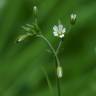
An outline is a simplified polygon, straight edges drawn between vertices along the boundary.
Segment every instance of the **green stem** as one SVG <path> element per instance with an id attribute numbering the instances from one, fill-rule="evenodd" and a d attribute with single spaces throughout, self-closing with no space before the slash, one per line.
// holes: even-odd
<path id="1" fill-rule="evenodd" d="M 56 51 L 56 54 L 58 54 L 62 43 L 62 40 L 60 40 L 59 44 Z"/>
<path id="2" fill-rule="evenodd" d="M 41 38 L 47 43 L 50 48 L 56 59 L 56 63 L 57 61 L 56 65 L 57 66 L 55 67 L 60 66 L 60 62 L 58 57 L 55 51 L 55 50 L 52 45 L 46 37 L 42 35 L 37 35 L 37 37 Z"/>
<path id="3" fill-rule="evenodd" d="M 41 68 L 46 78 L 48 85 L 48 86 L 50 90 L 51 95 L 53 96 L 54 92 L 53 94 L 53 88 L 49 78 L 47 72 L 43 66 Z"/>
<path id="4" fill-rule="evenodd" d="M 57 80 L 57 84 L 58 96 L 61 96 L 61 92 L 60 85 L 60 79 L 57 77 L 56 76 Z"/>
<path id="5" fill-rule="evenodd" d="M 60 66 L 60 62 L 57 54 L 54 48 L 47 38 L 45 36 L 41 35 L 38 35 L 36 36 L 42 39 L 47 43 L 55 57 L 56 61 L 55 65 L 56 63 L 56 69 L 57 71 L 57 67 Z M 61 96 L 60 87 L 60 80 L 56 74 L 57 82 L 57 84 L 58 96 Z M 58 46 L 58 48 L 59 48 L 59 47 Z"/>

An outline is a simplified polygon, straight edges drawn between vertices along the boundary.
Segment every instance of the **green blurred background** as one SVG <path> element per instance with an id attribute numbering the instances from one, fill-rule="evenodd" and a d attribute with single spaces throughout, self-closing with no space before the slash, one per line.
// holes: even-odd
<path id="1" fill-rule="evenodd" d="M 33 16 L 32 9 L 34 5 L 37 5 L 39 10 L 39 21 L 40 29 L 41 27 L 43 34 L 51 41 L 55 48 L 58 44 L 58 40 L 52 36 L 52 28 L 54 24 L 57 24 L 59 18 L 67 29 L 70 27 L 70 13 L 75 12 L 78 16 L 76 25 L 73 27 L 71 31 L 66 33 L 62 47 L 61 46 L 59 57 L 64 70 L 63 75 L 63 77 L 61 81 L 61 86 L 62 96 L 96 96 L 96 0 L 0 0 L 0 96 L 53 96 L 52 93 L 53 91 L 54 96 L 56 96 L 56 80 L 54 68 L 54 58 L 51 54 L 46 51 L 48 47 L 42 40 L 38 39 L 30 38 L 19 44 L 16 43 L 16 39 L 19 35 L 24 33 L 25 32 L 21 31 L 21 26 L 27 23 L 31 24 L 33 21 Z M 53 88 L 51 91 L 46 80 L 46 73 L 48 73 L 49 78 L 51 82 Z"/>

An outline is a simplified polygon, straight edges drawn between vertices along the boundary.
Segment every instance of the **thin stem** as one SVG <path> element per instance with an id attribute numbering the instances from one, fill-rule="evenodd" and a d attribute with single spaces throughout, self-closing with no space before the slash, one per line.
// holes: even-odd
<path id="1" fill-rule="evenodd" d="M 53 88 L 49 78 L 47 72 L 43 66 L 41 68 L 46 78 L 50 91 L 51 95 L 55 94 L 53 92 Z"/>
<path id="2" fill-rule="evenodd" d="M 56 61 L 55 65 L 56 63 L 56 70 L 59 65 L 60 67 L 60 62 L 57 54 L 54 48 L 47 38 L 45 36 L 41 35 L 38 35 L 36 36 L 42 39 L 47 43 L 55 57 Z M 56 74 L 57 82 L 57 84 L 58 96 L 61 96 L 60 85 L 60 80 Z"/>
<path id="3" fill-rule="evenodd" d="M 61 96 L 61 92 L 60 81 L 60 77 L 59 79 L 56 73 L 56 82 L 57 86 L 56 84 L 57 88 L 58 91 L 57 92 L 58 95 L 56 96 Z M 57 63 L 56 61 L 55 63 Z M 57 67 L 56 68 L 57 70 Z"/>
<path id="4" fill-rule="evenodd" d="M 57 66 L 55 67 L 60 66 L 60 62 L 58 57 L 55 51 L 55 50 L 52 45 L 46 37 L 42 35 L 37 35 L 37 37 L 41 38 L 47 43 L 50 48 L 56 59 L 56 63 L 57 61 L 56 65 Z"/>
<path id="5" fill-rule="evenodd" d="M 58 96 L 61 96 L 61 92 L 60 85 L 60 80 L 57 76 L 57 84 Z"/>
<path id="6" fill-rule="evenodd" d="M 62 40 L 60 40 L 59 44 L 56 51 L 56 54 L 58 54 L 62 43 Z"/>

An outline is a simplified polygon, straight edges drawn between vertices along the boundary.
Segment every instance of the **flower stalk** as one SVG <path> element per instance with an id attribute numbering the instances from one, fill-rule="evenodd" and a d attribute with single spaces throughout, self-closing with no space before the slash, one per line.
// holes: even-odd
<path id="1" fill-rule="evenodd" d="M 60 80 L 62 77 L 62 75 L 63 71 L 61 66 L 60 68 L 61 65 L 57 54 L 57 50 L 55 51 L 54 47 L 52 45 L 46 37 L 42 35 L 38 35 L 36 36 L 44 40 L 48 45 L 52 52 L 55 57 L 56 63 L 55 62 L 56 69 L 57 73 L 56 71 L 57 84 L 57 88 L 58 96 L 61 96 L 60 84 Z M 61 41 L 60 44 L 58 47 L 58 51 L 59 53 L 59 49 L 61 45 Z"/>

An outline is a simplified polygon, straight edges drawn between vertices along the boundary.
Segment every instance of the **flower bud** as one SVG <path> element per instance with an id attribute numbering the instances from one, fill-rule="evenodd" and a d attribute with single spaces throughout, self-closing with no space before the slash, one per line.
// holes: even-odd
<path id="1" fill-rule="evenodd" d="M 18 44 L 19 43 L 25 40 L 27 37 L 32 36 L 32 34 L 31 33 L 27 33 L 27 34 L 20 35 L 17 39 Z"/>
<path id="2" fill-rule="evenodd" d="M 73 25 L 76 23 L 77 15 L 73 13 L 70 15 L 70 23 Z"/>
<path id="3" fill-rule="evenodd" d="M 26 31 L 26 32 L 30 32 L 31 28 L 26 26 L 22 26 L 22 29 Z"/>
<path id="4" fill-rule="evenodd" d="M 58 66 L 57 69 L 57 74 L 58 78 L 62 78 L 63 74 L 63 71 L 61 66 Z"/>
<path id="5" fill-rule="evenodd" d="M 36 16 L 37 18 L 38 10 L 37 6 L 34 6 L 33 9 L 34 16 Z"/>

